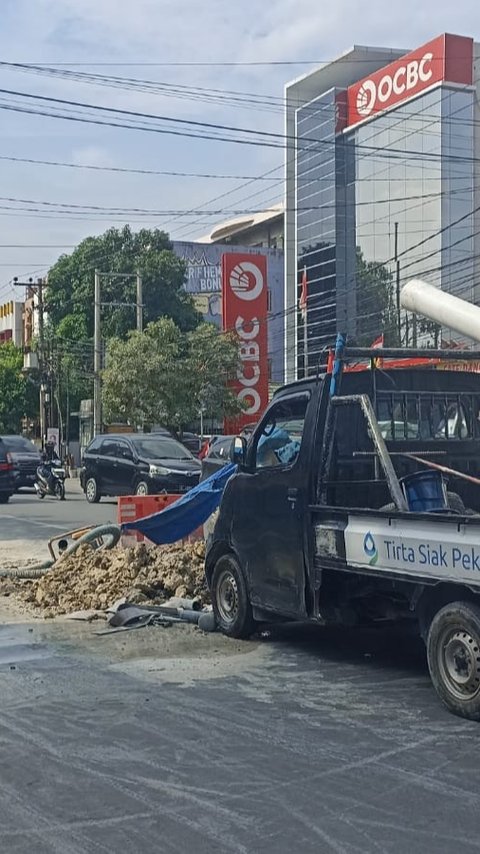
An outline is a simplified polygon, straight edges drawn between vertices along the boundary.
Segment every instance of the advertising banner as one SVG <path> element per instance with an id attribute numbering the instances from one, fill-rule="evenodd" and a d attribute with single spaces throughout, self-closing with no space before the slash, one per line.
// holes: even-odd
<path id="1" fill-rule="evenodd" d="M 47 442 L 52 444 L 57 452 L 60 453 L 60 447 L 59 449 L 60 439 L 60 433 L 59 428 L 48 427 L 47 432 Z"/>
<path id="2" fill-rule="evenodd" d="M 225 433 L 237 433 L 244 427 L 257 421 L 268 403 L 268 358 L 267 325 L 268 298 L 267 285 L 267 264 L 265 256 L 259 255 L 225 253 L 222 257 L 222 301 L 223 329 L 234 332 L 238 336 L 241 366 L 232 385 L 238 400 L 246 407 L 241 414 L 225 423 Z"/>
<path id="3" fill-rule="evenodd" d="M 347 126 L 354 125 L 417 95 L 436 84 L 443 82 L 467 85 L 472 85 L 473 73 L 473 40 L 466 37 L 444 34 L 349 87 L 347 94 L 348 107 L 347 112 Z"/>

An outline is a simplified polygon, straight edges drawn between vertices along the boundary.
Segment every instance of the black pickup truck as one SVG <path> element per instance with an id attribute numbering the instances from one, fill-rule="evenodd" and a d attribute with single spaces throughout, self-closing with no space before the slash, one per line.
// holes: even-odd
<path id="1" fill-rule="evenodd" d="M 465 370 L 441 370 L 439 365 L 379 370 L 371 369 L 343 373 L 341 389 L 332 394 L 329 374 L 287 385 L 277 392 L 250 440 L 235 439 L 236 474 L 227 483 L 214 530 L 207 543 L 206 574 L 218 623 L 224 633 L 240 638 L 252 634 L 256 621 L 303 620 L 354 625 L 380 621 L 413 620 L 426 643 L 431 677 L 438 694 L 452 712 L 480 721 L 480 479 L 480 374 Z M 455 470 L 446 481 L 437 468 Z"/>

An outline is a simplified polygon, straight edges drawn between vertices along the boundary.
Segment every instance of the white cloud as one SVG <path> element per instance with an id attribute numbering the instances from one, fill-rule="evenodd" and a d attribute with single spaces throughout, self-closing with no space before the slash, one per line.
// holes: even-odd
<path id="1" fill-rule="evenodd" d="M 72 162 L 79 165 L 89 165 L 101 167 L 110 167 L 115 165 L 114 159 L 108 151 L 100 146 L 92 145 L 88 145 L 83 147 L 73 149 L 71 156 Z"/>

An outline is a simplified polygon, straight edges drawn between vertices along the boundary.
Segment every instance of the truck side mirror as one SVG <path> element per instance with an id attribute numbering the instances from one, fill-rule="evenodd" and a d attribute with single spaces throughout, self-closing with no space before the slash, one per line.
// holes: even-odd
<path id="1" fill-rule="evenodd" d="M 238 436 L 233 441 L 230 450 L 230 458 L 231 462 L 237 465 L 245 465 L 246 461 L 246 457 L 247 443 L 245 438 Z"/>

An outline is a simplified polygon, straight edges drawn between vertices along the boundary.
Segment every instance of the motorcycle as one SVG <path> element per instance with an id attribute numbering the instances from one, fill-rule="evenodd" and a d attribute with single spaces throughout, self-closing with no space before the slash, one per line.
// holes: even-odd
<path id="1" fill-rule="evenodd" d="M 65 499 L 65 480 L 66 474 L 65 470 L 58 461 L 51 460 L 43 463 L 37 468 L 36 479 L 34 485 L 38 498 L 41 499 L 48 495 L 63 500 Z"/>

